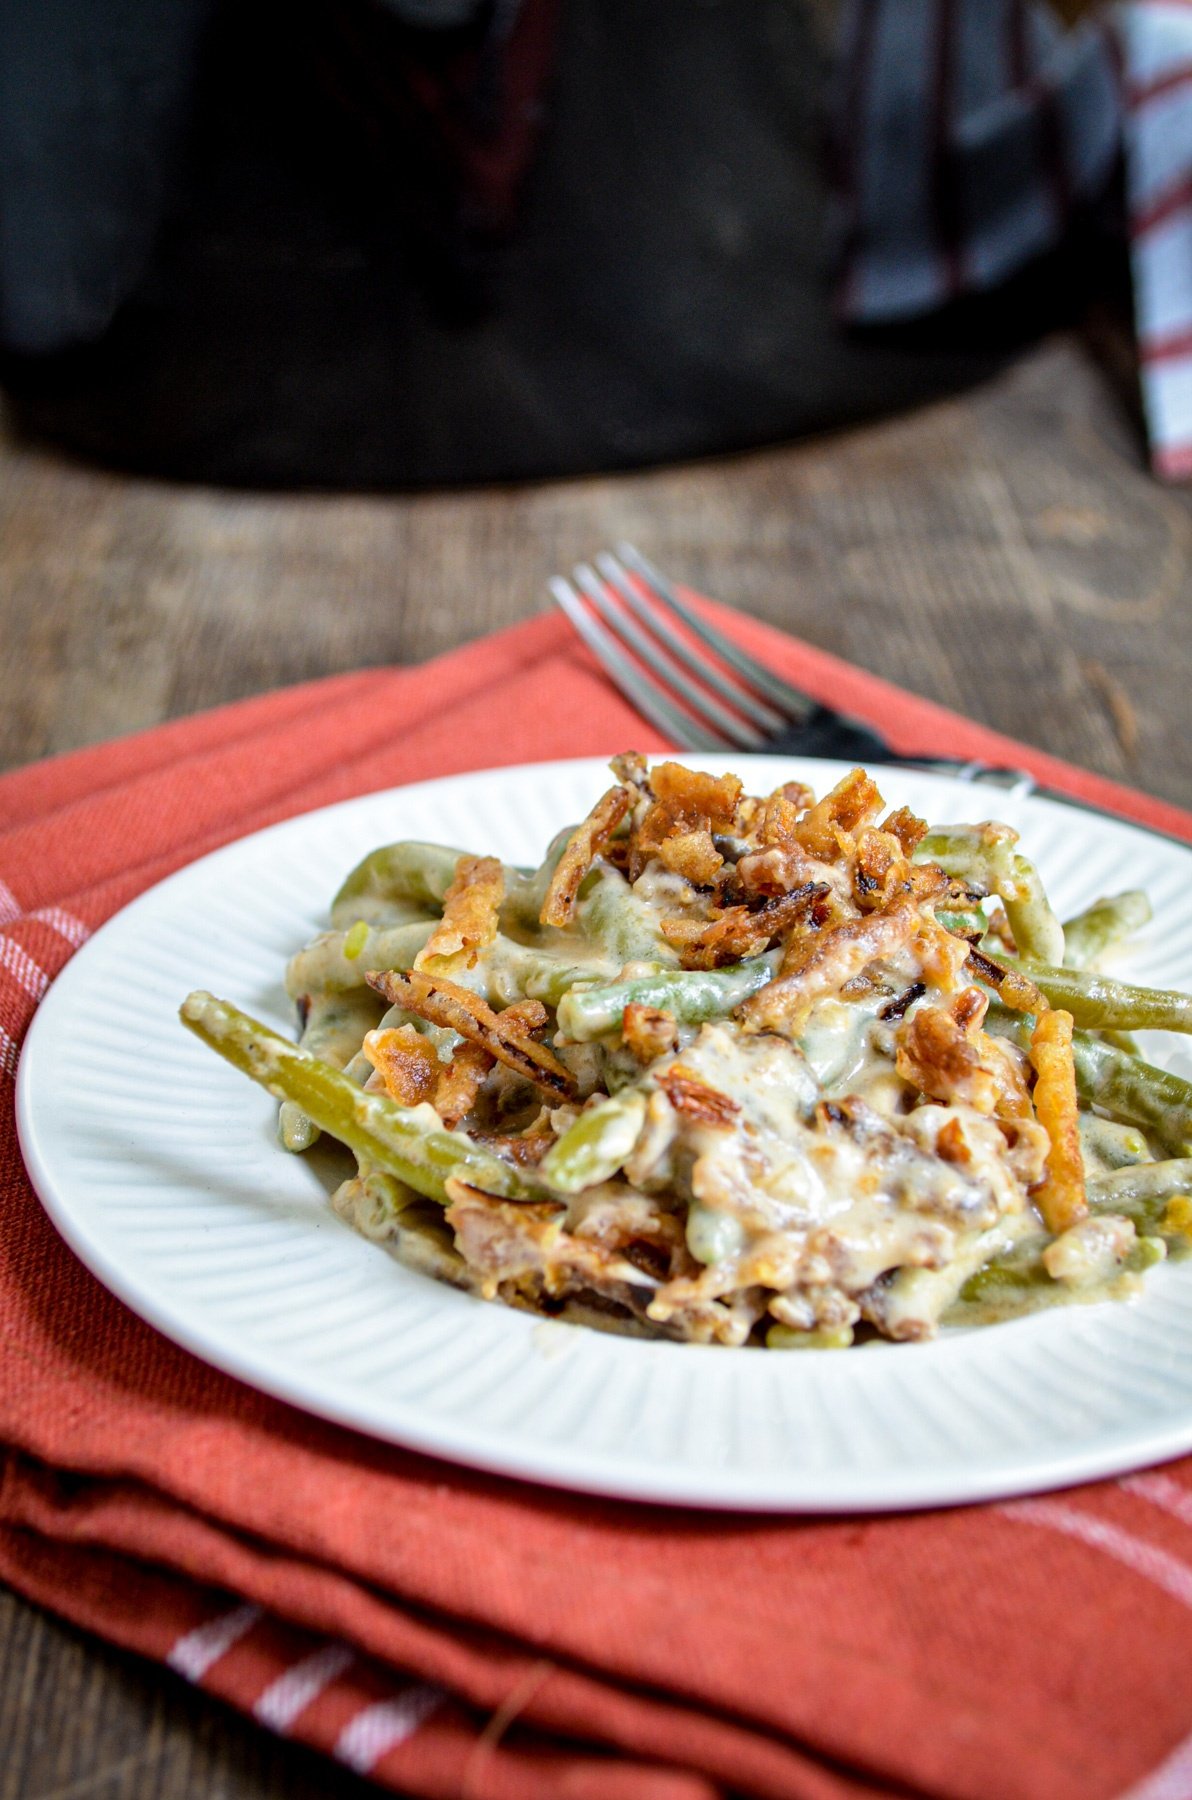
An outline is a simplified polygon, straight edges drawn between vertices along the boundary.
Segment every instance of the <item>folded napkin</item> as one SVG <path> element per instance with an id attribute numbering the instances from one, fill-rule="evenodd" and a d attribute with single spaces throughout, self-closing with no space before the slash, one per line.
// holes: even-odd
<path id="1" fill-rule="evenodd" d="M 661 745 L 604 681 L 562 622 L 544 617 L 418 669 L 363 672 L 291 689 L 0 778 L 0 1575 L 32 1599 L 115 1642 L 154 1658 L 259 1719 L 404 1794 L 494 1800 L 705 1800 L 730 1794 L 805 1800 L 921 1795 L 978 1800 L 1173 1800 L 1192 1791 L 1192 1461 L 1043 1499 L 903 1518 L 819 1521 L 701 1514 L 565 1495 L 449 1467 L 315 1420 L 207 1368 L 144 1325 L 92 1279 L 55 1234 L 24 1176 L 15 1136 L 12 1081 L 22 1035 L 46 985 L 93 928 L 151 882 L 217 844 L 298 811 L 382 786 L 487 764 Z M 743 618 L 724 616 L 740 641 L 811 691 L 879 722 L 900 748 L 989 757 L 1192 840 L 1192 816 L 1055 761 Z"/>

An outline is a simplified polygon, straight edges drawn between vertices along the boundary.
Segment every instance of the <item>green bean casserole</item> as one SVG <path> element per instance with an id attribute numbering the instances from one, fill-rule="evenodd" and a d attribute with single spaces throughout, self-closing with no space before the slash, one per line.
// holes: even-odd
<path id="1" fill-rule="evenodd" d="M 333 1195 L 336 1211 L 409 1264 L 495 1300 L 608 1328 L 728 1346 L 843 1347 L 873 1339 L 924 1340 L 943 1323 L 994 1320 L 1049 1301 L 1128 1296 L 1146 1268 L 1192 1240 L 1192 1084 L 1143 1060 L 1130 1034 L 1140 1029 L 1192 1032 L 1192 998 L 1113 979 L 1100 962 L 1151 916 L 1141 892 L 1100 899 L 1062 925 L 1011 827 L 995 823 L 929 827 L 906 808 L 888 811 L 871 776 L 856 768 L 820 800 L 798 780 L 755 798 L 737 780 L 625 754 L 587 820 L 560 833 L 536 871 L 420 842 L 378 848 L 347 876 L 331 907 L 331 929 L 296 953 L 286 975 L 302 1031 L 296 1045 L 207 993 L 190 995 L 181 1017 L 200 1038 L 280 1099 L 279 1138 L 301 1152 L 325 1132 L 355 1154 L 356 1170 Z"/>

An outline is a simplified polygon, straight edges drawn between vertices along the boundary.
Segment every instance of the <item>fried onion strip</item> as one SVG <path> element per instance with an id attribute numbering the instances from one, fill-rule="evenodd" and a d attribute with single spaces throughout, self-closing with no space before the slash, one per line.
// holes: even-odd
<path id="1" fill-rule="evenodd" d="M 899 1029 L 896 1062 L 897 1073 L 903 1079 L 933 1099 L 946 1103 L 960 1101 L 982 1114 L 993 1114 L 999 1099 L 998 1077 L 982 1057 L 982 1045 L 974 1040 L 964 1018 L 958 1019 L 947 1007 L 935 1006 L 921 1008 Z"/>
<path id="2" fill-rule="evenodd" d="M 871 914 L 805 938 L 788 953 L 791 966 L 739 1007 L 738 1015 L 749 1032 L 773 1031 L 787 1035 L 797 1035 L 816 999 L 833 994 L 876 961 L 891 956 L 909 943 L 921 921 L 914 904 L 902 899 L 886 912 Z"/>
<path id="3" fill-rule="evenodd" d="M 696 887 L 710 886 L 723 866 L 724 859 L 716 848 L 710 830 L 692 830 L 680 832 L 664 838 L 658 846 L 658 855 L 664 866 L 681 875 Z"/>
<path id="4" fill-rule="evenodd" d="M 833 863 L 852 850 L 851 835 L 874 819 L 884 803 L 877 786 L 863 768 L 856 767 L 826 795 L 802 814 L 797 827 L 798 839 L 804 850 L 818 859 Z"/>
<path id="5" fill-rule="evenodd" d="M 1071 1015 L 1061 1009 L 1047 1009 L 1038 1014 L 1031 1040 L 1030 1058 L 1037 1077 L 1034 1092 L 1035 1111 L 1049 1138 L 1045 1177 L 1031 1195 L 1049 1231 L 1059 1235 L 1087 1215 L 1088 1209 L 1078 1124 L 1078 1105 L 1073 1050 L 1073 1021 Z"/>
<path id="6" fill-rule="evenodd" d="M 689 769 L 672 761 L 665 761 L 652 768 L 650 781 L 657 803 L 666 808 L 676 826 L 682 829 L 727 829 L 732 824 L 742 792 L 742 781 L 732 773 L 717 777 Z"/>
<path id="7" fill-rule="evenodd" d="M 698 1122 L 721 1128 L 730 1127 L 740 1110 L 739 1105 L 728 1096 L 713 1088 L 688 1069 L 677 1063 L 658 1075 L 658 1083 L 676 1111 Z"/>
<path id="8" fill-rule="evenodd" d="M 498 858 L 462 855 L 457 862 L 455 876 L 444 896 L 442 917 L 415 960 L 415 968 L 424 968 L 432 959 L 449 957 L 467 952 L 469 964 L 474 964 L 479 950 L 493 942 L 497 936 L 499 908 L 504 897 L 504 872 Z"/>
<path id="9" fill-rule="evenodd" d="M 807 913 L 815 901 L 829 892 L 827 885 L 808 882 L 790 893 L 769 899 L 753 909 L 740 905 L 730 907 L 710 923 L 680 918 L 663 919 L 663 934 L 680 948 L 682 966 L 686 968 L 714 968 L 759 954 L 773 944 L 782 940 Z"/>
<path id="10" fill-rule="evenodd" d="M 431 1101 L 446 1126 L 453 1129 L 473 1108 L 483 1081 L 494 1065 L 494 1059 L 490 1051 L 475 1043 L 465 1041 L 456 1051 L 450 1064 L 442 1069 Z"/>
<path id="11" fill-rule="evenodd" d="M 966 961 L 973 973 L 991 986 L 1005 1005 L 1015 1011 L 1037 1014 L 1047 1009 L 1048 1004 L 1032 981 L 1019 971 L 1008 969 L 974 945 L 969 950 Z"/>
<path id="12" fill-rule="evenodd" d="M 678 1040 L 678 1027 L 674 1014 L 639 1002 L 631 1002 L 625 1006 L 622 1023 L 623 1041 L 639 1064 L 646 1066 L 676 1047 Z"/>
<path id="13" fill-rule="evenodd" d="M 388 1001 L 450 1030 L 489 1051 L 492 1056 L 556 1098 L 575 1098 L 578 1088 L 574 1076 L 547 1046 L 534 1042 L 520 1017 L 510 1021 L 507 1015 L 495 1012 L 479 995 L 449 980 L 413 970 L 404 976 L 395 971 L 370 971 L 365 979 Z"/>
<path id="14" fill-rule="evenodd" d="M 540 923 L 545 926 L 565 927 L 573 920 L 580 886 L 589 869 L 629 810 L 632 799 L 630 788 L 618 784 L 607 791 L 572 835 L 554 872 L 540 912 Z"/>
<path id="15" fill-rule="evenodd" d="M 362 1050 L 382 1079 L 386 1093 L 396 1104 L 412 1106 L 432 1099 L 443 1070 L 433 1044 L 410 1024 L 369 1031 L 363 1041 Z"/>

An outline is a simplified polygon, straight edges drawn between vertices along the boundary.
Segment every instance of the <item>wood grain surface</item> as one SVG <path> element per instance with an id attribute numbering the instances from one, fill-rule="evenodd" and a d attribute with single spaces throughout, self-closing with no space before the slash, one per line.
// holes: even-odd
<path id="1" fill-rule="evenodd" d="M 1048 341 L 984 389 L 873 428 L 728 461 L 527 488 L 401 497 L 276 496 L 179 489 L 97 472 L 13 443 L 0 444 L 0 762 L 6 767 L 281 684 L 364 665 L 421 659 L 543 608 L 546 577 L 626 536 L 676 576 L 910 687 L 1052 751 L 1192 808 L 1187 696 L 1192 680 L 1192 499 L 1149 478 L 1130 398 L 1081 339 Z M 349 1777 L 267 1736 L 163 1673 L 108 1650 L 8 1595 L 0 1595 L 0 1800 L 310 1799 L 365 1791 Z"/>
<path id="2" fill-rule="evenodd" d="M 271 687 L 363 665 L 419 660 L 545 607 L 547 576 L 626 536 L 678 577 L 970 715 L 1171 799 L 1192 805 L 1192 768 L 1181 750 L 1191 619 L 1192 513 L 1187 497 L 1149 479 L 1132 419 L 1085 347 L 1068 339 L 1048 343 L 986 388 L 889 423 L 781 450 L 622 477 L 408 497 L 274 496 L 170 487 L 94 471 L 9 444 L 0 463 L 0 767 L 76 746 Z"/>

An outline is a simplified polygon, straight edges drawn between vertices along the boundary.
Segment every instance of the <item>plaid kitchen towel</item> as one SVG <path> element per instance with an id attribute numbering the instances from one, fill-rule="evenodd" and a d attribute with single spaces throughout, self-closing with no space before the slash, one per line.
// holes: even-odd
<path id="1" fill-rule="evenodd" d="M 1155 473 L 1172 480 L 1192 476 L 1192 9 L 1185 0 L 1131 0 L 1065 31 L 1050 7 L 1035 0 L 852 0 L 846 9 L 834 109 L 842 314 L 857 324 L 889 323 L 926 314 L 967 293 L 989 290 L 1064 239 L 1076 215 L 1100 199 L 1124 150 L 1126 205 L 1143 404 Z"/>

